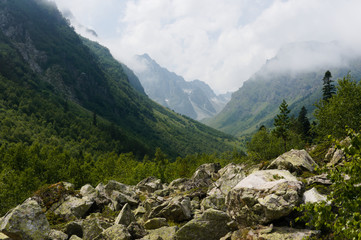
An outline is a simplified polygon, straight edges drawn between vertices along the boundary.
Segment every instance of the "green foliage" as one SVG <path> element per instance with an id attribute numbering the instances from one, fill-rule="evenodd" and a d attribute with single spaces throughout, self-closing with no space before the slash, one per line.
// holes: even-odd
<path id="1" fill-rule="evenodd" d="M 307 115 L 307 109 L 303 106 L 300 111 L 297 120 L 297 131 L 301 136 L 303 141 L 304 140 L 306 142 L 311 142 L 311 125 L 309 120 L 306 115 Z"/>
<path id="2" fill-rule="evenodd" d="M 293 131 L 288 131 L 288 142 L 286 150 L 284 148 L 284 140 L 276 135 L 274 132 L 270 132 L 264 127 L 254 134 L 250 140 L 247 145 L 247 151 L 249 159 L 255 162 L 265 161 L 273 159 L 277 157 L 283 153 L 292 149 L 300 149 L 304 147 L 304 143 L 301 138 L 301 136 Z"/>
<path id="3" fill-rule="evenodd" d="M 333 169 L 328 171 L 328 175 L 333 183 L 331 193 L 328 195 L 327 202 L 323 202 L 314 204 L 305 204 L 297 209 L 303 213 L 299 220 L 305 221 L 306 225 L 321 230 L 325 234 L 332 234 L 334 239 L 361 239 L 361 186 L 360 188 L 361 177 L 360 173 L 361 169 L 361 135 L 350 130 L 348 134 L 351 140 L 351 145 L 348 147 L 344 147 L 337 144 L 337 147 L 343 149 L 346 155 L 346 160 L 343 165 L 339 165 Z"/>
<path id="4" fill-rule="evenodd" d="M 289 138 L 290 119 L 288 115 L 290 112 L 289 108 L 288 110 L 288 105 L 286 101 L 284 99 L 279 107 L 280 113 L 275 117 L 274 122 L 275 129 L 274 130 L 276 136 L 282 138 L 284 143 L 284 150 L 286 153 L 287 149 L 287 142 Z"/>
<path id="5" fill-rule="evenodd" d="M 333 86 L 333 80 L 331 80 L 332 76 L 330 71 L 326 71 L 323 80 L 323 90 L 322 88 L 323 94 L 323 99 L 324 101 L 328 101 L 328 99 L 332 97 L 333 93 L 334 95 L 336 91 L 334 84 Z"/>
<path id="6" fill-rule="evenodd" d="M 270 160 L 277 157 L 278 156 L 283 153 L 283 144 L 280 138 L 279 138 L 273 134 L 268 132 L 269 131 L 265 128 L 261 128 L 256 134 L 254 134 L 250 142 L 248 143 L 247 148 L 249 156 L 254 160 L 258 162 L 258 161 L 265 160 Z"/>
<path id="7" fill-rule="evenodd" d="M 317 107 L 315 115 L 318 121 L 317 134 L 322 138 L 328 135 L 331 135 L 336 138 L 344 138 L 347 134 L 346 125 L 357 132 L 361 130 L 361 83 L 353 80 L 349 74 L 341 80 L 338 80 L 337 93 L 327 100 L 329 101 L 322 100 L 316 105 Z"/>

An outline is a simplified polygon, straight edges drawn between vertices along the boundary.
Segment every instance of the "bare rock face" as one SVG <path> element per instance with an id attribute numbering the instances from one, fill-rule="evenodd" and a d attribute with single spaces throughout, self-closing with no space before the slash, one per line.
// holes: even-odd
<path id="1" fill-rule="evenodd" d="M 12 239 L 16 240 L 21 239 L 25 240 L 40 239 L 48 239 L 50 231 L 50 227 L 49 223 L 46 218 L 46 217 L 38 203 L 34 200 L 28 199 L 22 204 L 13 209 L 6 214 L 2 219 L 0 223 L 0 231 L 8 236 Z"/>
<path id="2" fill-rule="evenodd" d="M 283 154 L 277 158 L 273 161 L 271 163 L 268 167 L 268 169 L 272 169 L 287 170 L 291 172 L 295 172 L 298 174 L 302 174 L 303 171 L 310 171 L 310 172 L 314 171 L 315 167 L 318 166 L 317 164 L 308 153 L 304 150 L 295 150 L 293 149 Z"/>
<path id="3" fill-rule="evenodd" d="M 294 207 L 298 205 L 302 199 L 303 183 L 299 181 L 289 172 L 285 170 L 262 170 L 253 173 L 238 183 L 228 195 L 226 199 L 226 204 L 228 208 L 228 213 L 241 227 L 257 225 L 258 224 L 265 224 L 290 214 Z"/>

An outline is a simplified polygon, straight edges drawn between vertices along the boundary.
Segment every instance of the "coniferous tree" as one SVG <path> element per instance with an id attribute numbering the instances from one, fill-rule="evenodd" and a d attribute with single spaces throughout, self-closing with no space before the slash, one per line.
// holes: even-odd
<path id="1" fill-rule="evenodd" d="M 283 139 L 284 145 L 284 150 L 286 153 L 287 149 L 287 141 L 289 137 L 290 118 L 288 115 L 290 112 L 289 108 L 288 110 L 288 105 L 286 101 L 284 99 L 283 101 L 279 107 L 280 111 L 280 113 L 275 117 L 274 122 L 274 126 L 276 127 L 274 131 L 277 137 L 279 137 Z"/>
<path id="2" fill-rule="evenodd" d="M 303 106 L 301 109 L 297 120 L 298 124 L 298 133 L 301 134 L 303 140 L 305 141 L 309 141 L 310 136 L 310 132 L 311 126 L 309 120 L 306 115 L 307 115 L 307 109 Z"/>
<path id="3" fill-rule="evenodd" d="M 334 95 L 336 91 L 334 84 L 333 86 L 333 80 L 331 80 L 332 76 L 330 71 L 326 71 L 323 80 L 323 100 L 328 101 L 328 99 L 332 97 L 333 93 Z"/>

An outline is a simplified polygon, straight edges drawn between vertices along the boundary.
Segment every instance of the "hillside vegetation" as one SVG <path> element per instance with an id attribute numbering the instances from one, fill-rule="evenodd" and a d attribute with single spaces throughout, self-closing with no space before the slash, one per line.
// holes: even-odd
<path id="1" fill-rule="evenodd" d="M 231 151 L 235 147 L 236 139 L 181 115 L 175 113 L 155 103 L 142 93 L 142 88 L 135 89 L 137 83 L 136 79 L 130 80 L 125 73 L 132 75 L 129 69 L 124 70 L 121 64 L 114 60 L 108 50 L 98 44 L 80 38 L 51 2 L 34 0 L 0 1 L 0 117 L 1 125 L 0 200 L 0 207 L 3 212 L 20 202 L 41 185 L 62 180 L 73 182 L 78 185 L 107 178 L 107 168 L 114 168 L 114 159 L 124 159 L 125 163 L 135 166 L 144 159 L 153 158 L 157 148 L 162 149 L 170 161 L 175 161 L 178 156 L 184 157 L 189 154 Z"/>
<path id="2" fill-rule="evenodd" d="M 295 43 L 285 47 L 273 58 L 267 61 L 263 67 L 248 80 L 244 83 L 242 87 L 232 95 L 232 99 L 218 115 L 211 119 L 204 121 L 207 125 L 236 136 L 249 136 L 256 132 L 260 126 L 264 125 L 269 128 L 273 126 L 273 120 L 283 99 L 287 101 L 292 114 L 296 116 L 303 106 L 308 110 L 308 117 L 312 120 L 314 119 L 312 114 L 316 108 L 314 105 L 322 96 L 322 79 L 326 71 L 330 70 L 334 80 L 341 79 L 350 72 L 357 79 L 361 78 L 361 71 L 360 73 L 361 62 L 360 57 L 344 55 L 337 57 L 341 59 L 339 63 L 325 63 L 314 66 L 306 62 L 312 62 L 313 55 L 317 56 L 326 44 L 327 49 L 331 49 L 335 48 L 340 51 L 337 47 L 332 44 L 316 43 Z M 303 68 L 296 63 L 303 65 L 308 65 L 307 68 Z M 327 52 L 323 53 L 327 57 Z M 309 57 L 305 59 L 304 55 Z"/>

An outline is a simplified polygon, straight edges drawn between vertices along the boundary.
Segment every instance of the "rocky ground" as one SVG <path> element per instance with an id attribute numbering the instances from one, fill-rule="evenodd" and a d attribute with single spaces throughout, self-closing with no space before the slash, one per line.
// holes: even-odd
<path id="1" fill-rule="evenodd" d="M 312 172 L 317 165 L 305 150 L 290 150 L 267 165 L 257 165 L 253 166 L 230 164 L 221 169 L 219 164 L 211 163 L 200 166 L 190 179 L 176 179 L 168 185 L 151 176 L 132 187 L 115 181 L 110 181 L 105 185 L 101 183 L 97 186 L 86 185 L 76 191 L 71 183 L 61 182 L 40 190 L 32 197 L 10 211 L 0 219 L 0 239 L 31 239 L 74 240 L 78 239 L 95 240 L 107 239 L 122 240 L 142 239 L 147 240 L 207 240 L 264 239 L 302 239 L 309 236 L 318 236 L 320 232 L 301 228 L 294 221 L 296 214 L 294 208 L 304 202 L 326 201 L 326 197 L 318 192 L 313 186 L 327 186 L 331 184 L 326 175 L 317 175 Z M 338 151 L 334 158 L 342 158 Z"/>

